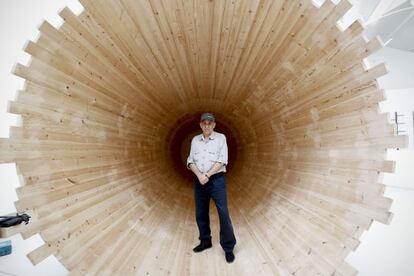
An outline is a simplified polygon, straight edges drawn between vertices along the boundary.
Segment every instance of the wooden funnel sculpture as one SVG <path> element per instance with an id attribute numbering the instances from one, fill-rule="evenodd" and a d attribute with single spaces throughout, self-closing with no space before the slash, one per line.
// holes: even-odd
<path id="1" fill-rule="evenodd" d="M 391 199 L 383 197 L 384 185 L 380 183 L 380 172 L 394 172 L 394 162 L 386 160 L 386 149 L 406 146 L 406 137 L 396 136 L 387 114 L 379 113 L 378 102 L 384 101 L 384 93 L 378 88 L 376 79 L 387 72 L 383 64 L 367 69 L 362 60 L 382 46 L 379 40 L 367 41 L 362 34 L 363 28 L 357 21 L 344 31 L 335 24 L 351 6 L 345 0 L 336 5 L 329 1 L 317 8 L 310 0 L 217 1 L 145 0 L 80 0 L 85 9 L 79 16 L 66 8 L 59 12 L 65 23 L 58 29 L 45 22 L 40 26 L 40 36 L 36 42 L 28 42 L 24 50 L 32 57 L 29 66 L 17 64 L 13 73 L 25 79 L 25 85 L 9 106 L 9 112 L 21 115 L 21 124 L 10 129 L 10 138 L 1 140 L 1 162 L 15 162 L 21 179 L 16 207 L 34 217 L 29 225 L 16 228 L 25 239 L 39 232 L 45 243 L 27 255 L 35 265 L 52 254 L 73 274 L 208 275 L 354 275 L 357 271 L 343 260 L 358 246 L 360 236 L 375 220 L 387 224 L 390 220 Z M 218 219 L 212 207 L 213 249 L 194 255 L 191 248 L 199 241 L 194 215 L 192 176 L 185 166 L 190 140 L 200 130 L 198 124 L 199 115 L 207 110 L 217 116 L 217 131 L 226 134 L 229 146 L 229 163 L 227 176 L 229 205 L 237 239 L 235 264 L 227 264 L 218 242 Z"/>

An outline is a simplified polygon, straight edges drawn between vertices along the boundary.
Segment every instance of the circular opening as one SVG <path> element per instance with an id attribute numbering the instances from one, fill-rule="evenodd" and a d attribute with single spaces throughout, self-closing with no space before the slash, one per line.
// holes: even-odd
<path id="1" fill-rule="evenodd" d="M 169 163 L 169 167 L 183 178 L 182 184 L 187 183 L 193 178 L 193 173 L 186 168 L 186 162 L 190 149 L 191 139 L 202 132 L 199 124 L 199 120 L 201 113 L 196 113 L 194 114 L 188 114 L 174 121 L 170 120 L 170 129 L 165 137 L 167 150 L 166 151 L 169 156 L 166 157 Z M 222 133 L 226 135 L 228 146 L 228 161 L 227 170 L 230 174 L 234 165 L 237 160 L 238 142 L 233 133 L 238 133 L 234 126 L 227 122 L 224 115 L 215 114 L 217 117 L 214 131 Z"/>

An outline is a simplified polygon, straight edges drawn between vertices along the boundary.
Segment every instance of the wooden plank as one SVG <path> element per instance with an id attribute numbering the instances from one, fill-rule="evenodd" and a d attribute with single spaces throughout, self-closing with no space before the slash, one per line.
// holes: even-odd
<path id="1" fill-rule="evenodd" d="M 409 138 L 397 135 L 388 113 L 380 113 L 379 102 L 385 100 L 384 91 L 378 88 L 377 78 L 387 73 L 386 64 L 365 68 L 363 60 L 383 46 L 379 39 L 367 40 L 363 35 L 363 25 L 357 21 L 346 30 L 340 30 L 336 23 L 351 7 L 349 1 L 325 1 L 319 9 L 309 0 L 184 1 L 180 0 L 80 0 L 85 9 L 79 16 L 65 7 L 59 14 L 64 22 L 58 29 L 46 22 L 39 26 L 40 35 L 36 41 L 29 41 L 23 50 L 32 57 L 28 65 L 16 64 L 13 73 L 25 80 L 25 84 L 8 106 L 9 112 L 20 116 L 19 124 L 10 128 L 10 138 L 0 139 L 0 163 L 15 162 L 21 185 L 17 190 L 16 208 L 33 215 L 32 223 L 9 230 L 8 235 L 19 233 L 26 239 L 38 233 L 46 243 L 27 255 L 36 264 L 53 254 L 72 274 L 277 275 L 298 274 L 355 275 L 357 271 L 343 260 L 360 244 L 359 237 L 376 221 L 390 223 L 392 199 L 383 196 L 385 187 L 381 182 L 381 173 L 394 171 L 396 162 L 386 159 L 387 148 L 406 147 Z M 230 266 L 224 263 L 222 249 L 218 246 L 199 255 L 189 253 L 197 241 L 191 176 L 184 166 L 188 137 L 198 129 L 199 114 L 207 111 L 216 113 L 218 126 L 227 136 L 231 151 L 227 184 L 230 210 L 238 241 L 235 251 L 238 260 Z M 211 219 L 214 243 L 218 245 L 216 232 L 220 219 L 214 214 Z"/>

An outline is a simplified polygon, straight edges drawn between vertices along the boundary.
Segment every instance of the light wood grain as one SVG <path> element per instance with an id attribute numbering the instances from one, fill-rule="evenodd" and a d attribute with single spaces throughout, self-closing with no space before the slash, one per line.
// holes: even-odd
<path id="1" fill-rule="evenodd" d="M 406 147 L 407 136 L 397 136 L 388 114 L 379 112 L 379 102 L 386 100 L 375 79 L 388 73 L 385 64 L 366 69 L 363 60 L 383 46 L 377 37 L 369 41 L 362 35 L 363 24 L 358 21 L 342 32 L 335 24 L 352 6 L 345 0 L 336 4 L 326 0 L 319 9 L 309 0 L 184 1 L 180 0 L 80 0 L 85 9 L 79 16 L 66 7 L 59 14 L 65 23 L 57 29 L 46 21 L 39 26 L 40 36 L 36 41 L 28 41 L 23 50 L 32 57 L 28 65 L 16 64 L 12 72 L 25 80 L 25 84 L 8 106 L 8 112 L 20 115 L 20 124 L 10 128 L 10 139 L 0 139 L 0 163 L 15 163 L 21 181 L 15 204 L 18 211 L 25 211 L 32 216 L 32 223 L 1 231 L 5 237 L 19 233 L 26 239 L 39 232 L 45 243 L 27 255 L 35 265 L 53 254 L 74 275 L 102 275 L 354 275 L 358 272 L 343 260 L 358 247 L 360 236 L 376 221 L 390 224 L 392 200 L 383 196 L 385 186 L 379 182 L 381 174 L 394 172 L 396 162 L 386 159 L 386 149 Z M 198 242 L 195 220 L 191 175 L 174 155 L 187 154 L 180 140 L 192 137 L 177 137 L 181 127 L 192 124 L 191 132 L 198 130 L 198 116 L 206 110 L 217 114 L 218 126 L 225 126 L 233 140 L 236 159 L 230 159 L 232 167 L 227 174 L 229 206 L 238 242 L 235 249 L 236 263 L 227 265 L 218 242 L 218 217 L 213 207 L 211 214 L 214 247 L 200 254 L 193 254 L 192 249 Z"/>

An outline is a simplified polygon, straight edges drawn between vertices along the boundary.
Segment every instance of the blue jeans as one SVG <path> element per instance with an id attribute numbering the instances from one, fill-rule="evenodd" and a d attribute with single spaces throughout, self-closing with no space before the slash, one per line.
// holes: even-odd
<path id="1" fill-rule="evenodd" d="M 227 200 L 226 185 L 224 173 L 218 173 L 211 176 L 207 184 L 201 185 L 197 177 L 194 178 L 195 194 L 196 220 L 199 231 L 199 239 L 203 242 L 211 242 L 211 234 L 209 212 L 210 198 L 212 198 L 216 206 L 218 212 L 220 224 L 220 244 L 225 252 L 229 252 L 233 251 L 236 241 L 230 217 L 227 205 Z"/>

